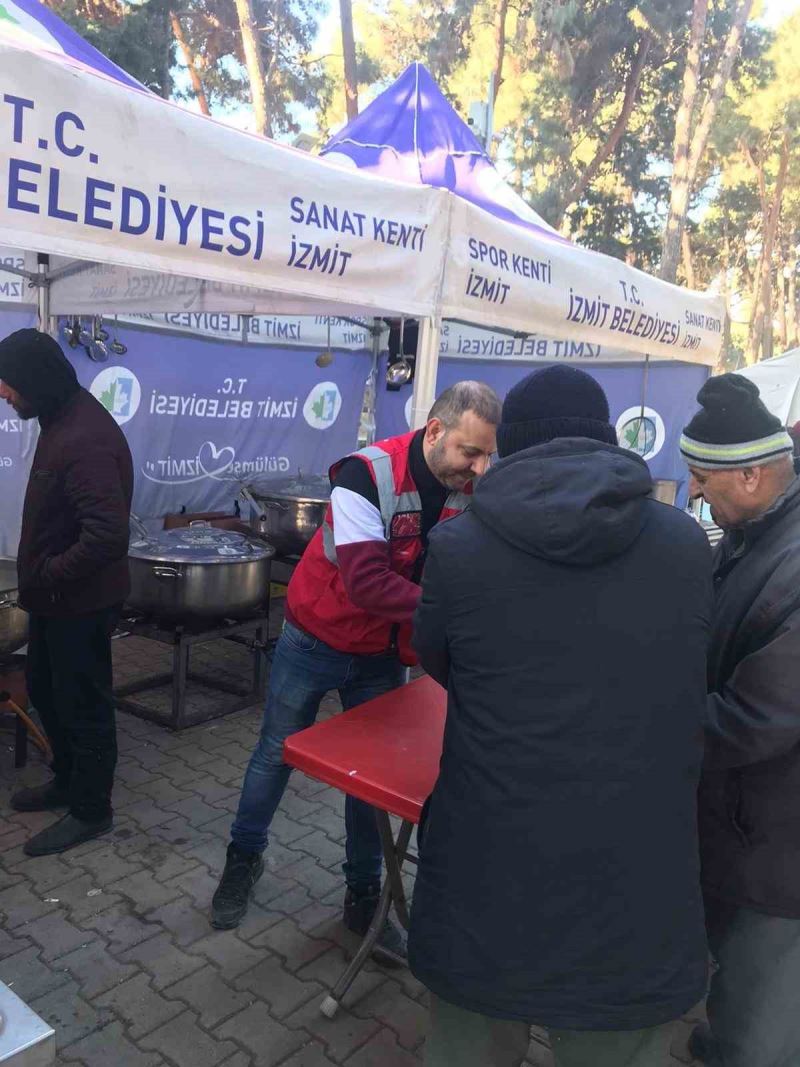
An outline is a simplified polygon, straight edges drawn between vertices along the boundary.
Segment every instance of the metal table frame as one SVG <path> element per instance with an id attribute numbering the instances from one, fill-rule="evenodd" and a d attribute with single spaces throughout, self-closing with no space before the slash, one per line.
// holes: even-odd
<path id="1" fill-rule="evenodd" d="M 155 641 L 173 647 L 173 668 L 172 672 L 153 675 L 115 687 L 114 698 L 117 707 L 140 718 L 160 724 L 176 731 L 250 707 L 264 699 L 266 668 L 264 652 L 268 646 L 269 618 L 268 613 L 256 617 L 219 626 L 209 630 L 191 631 L 181 626 L 164 630 L 158 623 L 134 619 L 122 620 L 119 626 L 125 633 Z M 247 689 L 226 683 L 215 677 L 190 670 L 190 654 L 192 647 L 218 640 L 229 640 L 250 647 L 253 653 L 252 685 Z M 188 681 L 194 681 L 219 692 L 228 693 L 238 698 L 222 710 L 185 714 Z M 140 702 L 129 698 L 134 695 L 172 683 L 172 710 L 170 717 Z"/>
<path id="2" fill-rule="evenodd" d="M 378 906 L 371 924 L 351 962 L 320 1005 L 320 1010 L 327 1018 L 334 1018 L 342 1001 L 367 960 L 373 952 L 390 910 L 393 906 L 398 920 L 404 929 L 408 930 L 410 921 L 407 901 L 402 879 L 402 867 L 405 862 L 417 865 L 417 856 L 408 849 L 414 825 L 411 821 L 402 820 L 396 840 L 393 835 L 389 813 L 376 808 L 375 812 L 382 845 L 386 874 Z"/>

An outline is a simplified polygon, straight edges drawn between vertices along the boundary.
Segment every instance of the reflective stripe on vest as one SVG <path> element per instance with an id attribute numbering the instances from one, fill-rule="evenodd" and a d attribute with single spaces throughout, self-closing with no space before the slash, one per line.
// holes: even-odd
<path id="1" fill-rule="evenodd" d="M 326 518 L 323 523 L 322 532 L 324 553 L 327 560 L 335 566 L 338 566 L 338 561 L 333 530 Z"/>
<path id="2" fill-rule="evenodd" d="M 395 515 L 422 511 L 421 497 L 419 491 L 396 493 L 391 455 L 376 446 L 369 446 L 354 454 L 369 461 L 375 480 L 381 516 L 387 541 L 391 540 L 392 521 Z M 333 530 L 326 517 L 323 523 L 322 531 L 324 555 L 333 566 L 338 566 L 338 561 Z M 447 512 L 454 513 L 464 511 L 470 503 L 470 497 L 463 492 L 454 491 L 446 498 L 443 509 L 443 514 Z"/>

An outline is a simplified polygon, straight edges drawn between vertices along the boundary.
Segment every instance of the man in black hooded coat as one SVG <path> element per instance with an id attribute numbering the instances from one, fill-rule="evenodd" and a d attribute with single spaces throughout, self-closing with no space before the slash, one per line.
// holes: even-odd
<path id="1" fill-rule="evenodd" d="M 89 392 L 79 386 L 75 371 L 55 340 L 37 329 L 18 330 L 0 343 L 0 394 L 24 419 L 37 418 L 41 429 L 24 504 L 18 562 L 20 605 L 30 613 L 30 634 L 27 657 L 27 682 L 30 699 L 40 716 L 52 748 L 54 778 L 42 786 L 20 790 L 10 800 L 18 811 L 68 810 L 66 815 L 26 843 L 23 851 L 32 856 L 61 852 L 109 830 L 112 824 L 111 795 L 117 750 L 112 688 L 111 635 L 117 614 L 129 590 L 127 556 L 133 477 L 131 456 L 124 435 L 113 418 Z"/>
<path id="2" fill-rule="evenodd" d="M 696 793 L 702 757 L 706 646 L 711 603 L 710 549 L 701 528 L 683 512 L 651 499 L 652 479 L 642 458 L 617 446 L 605 394 L 591 376 L 561 365 L 535 372 L 507 394 L 497 438 L 501 461 L 481 480 L 468 511 L 432 532 L 414 639 L 423 667 L 449 691 L 441 771 L 425 821 L 411 920 L 409 955 L 411 970 L 432 991 L 432 1030 L 425 1055 L 428 1067 L 515 1067 L 526 1057 L 529 1023 L 548 1027 L 558 1067 L 660 1067 L 669 1061 L 670 1023 L 704 996 L 707 968 L 697 840 Z"/>

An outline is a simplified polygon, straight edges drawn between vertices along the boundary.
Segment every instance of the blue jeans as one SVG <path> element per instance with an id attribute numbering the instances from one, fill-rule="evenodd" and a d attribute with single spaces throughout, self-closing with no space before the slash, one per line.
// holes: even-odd
<path id="1" fill-rule="evenodd" d="M 790 1067 L 800 1063 L 800 1009 L 797 1002 L 800 985 L 800 920 L 776 917 L 734 906 L 706 897 L 706 916 L 709 944 L 718 967 L 712 978 L 707 1004 L 708 1017 L 723 1067 Z"/>
<path id="2" fill-rule="evenodd" d="M 395 655 L 360 656 L 340 652 L 287 622 L 276 646 L 270 674 L 268 695 L 260 737 L 249 763 L 231 836 L 233 843 L 243 849 L 260 853 L 267 847 L 269 827 L 283 795 L 291 770 L 283 761 L 283 745 L 286 738 L 314 724 L 322 700 L 329 691 L 338 690 L 344 709 L 354 707 L 404 684 L 407 672 Z M 348 795 L 345 806 L 346 834 L 346 860 L 344 870 L 348 886 L 358 891 L 372 889 L 381 881 L 382 850 L 373 807 Z"/>

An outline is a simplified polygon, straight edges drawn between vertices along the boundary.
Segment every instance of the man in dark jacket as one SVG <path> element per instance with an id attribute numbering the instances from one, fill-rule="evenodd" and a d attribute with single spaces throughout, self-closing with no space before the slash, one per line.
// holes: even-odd
<path id="1" fill-rule="evenodd" d="M 709 648 L 705 758 L 700 793 L 700 842 L 709 942 L 717 964 L 707 1005 L 710 1026 L 697 1029 L 690 1044 L 697 1059 L 726 1067 L 787 1067 L 800 1063 L 800 696 L 800 482 L 793 470 L 791 437 L 761 401 L 757 387 L 742 376 L 730 374 L 710 379 L 697 395 L 702 407 L 684 431 L 680 446 L 692 474 L 691 493 L 708 501 L 714 521 L 726 531 L 714 557 L 715 602 Z"/>
<path id="2" fill-rule="evenodd" d="M 409 949 L 412 971 L 432 992 L 432 1031 L 426 1052 L 428 1067 L 515 1067 L 525 1056 L 531 1022 L 549 1028 L 558 1067 L 660 1067 L 669 1057 L 671 1022 L 702 998 L 706 983 L 706 955 L 696 830 L 696 790 L 701 765 L 706 643 L 711 594 L 709 545 L 698 525 L 680 511 L 649 498 L 653 481 L 640 457 L 617 447 L 605 393 L 591 377 L 569 366 L 535 371 L 507 394 L 497 438 L 501 460 L 478 485 L 471 509 L 433 531 L 414 638 L 423 665 L 450 693 L 441 772 L 429 806 L 413 905 Z"/>
<path id="3" fill-rule="evenodd" d="M 129 591 L 127 556 L 133 475 L 130 451 L 120 428 L 100 403 L 78 384 L 76 373 L 56 342 L 45 333 L 26 328 L 0 341 L 0 395 L 25 419 L 38 418 L 41 430 L 25 499 L 18 559 L 20 603 L 31 615 L 26 675 L 30 698 L 40 716 L 52 748 L 54 779 L 42 786 L 18 791 L 10 801 L 17 811 L 69 810 L 63 818 L 25 843 L 24 851 L 31 857 L 60 852 L 108 831 L 112 824 L 111 797 L 117 750 L 112 688 L 111 635 L 117 613 Z"/>

